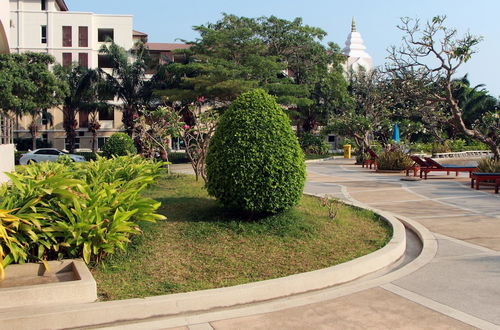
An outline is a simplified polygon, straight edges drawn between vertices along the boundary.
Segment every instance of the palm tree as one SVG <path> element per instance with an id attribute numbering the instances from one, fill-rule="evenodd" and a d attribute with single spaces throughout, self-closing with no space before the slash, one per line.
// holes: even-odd
<path id="1" fill-rule="evenodd" d="M 95 80 L 96 72 L 81 66 L 73 65 L 68 67 L 64 67 L 60 65 L 56 65 L 54 71 L 59 78 L 67 83 L 69 87 L 69 92 L 64 99 L 63 112 L 63 126 L 66 132 L 66 140 L 69 145 L 69 151 L 73 153 L 75 148 L 76 130 L 78 126 L 77 116 L 80 110 L 89 101 L 92 88 L 91 87 Z"/>
<path id="2" fill-rule="evenodd" d="M 132 136 L 134 131 L 135 123 L 141 107 L 145 102 L 145 96 L 148 94 L 146 90 L 148 85 L 145 78 L 147 67 L 148 51 L 142 43 L 138 43 L 134 50 L 133 57 L 133 61 L 129 62 L 130 55 L 126 50 L 112 42 L 109 46 L 104 44 L 100 51 L 104 55 L 109 56 L 112 64 L 112 74 L 107 75 L 108 82 L 115 94 L 123 103 L 122 109 L 123 113 L 123 124 L 128 134 Z"/>
<path id="3" fill-rule="evenodd" d="M 52 114 L 45 109 L 32 109 L 28 111 L 31 118 L 31 121 L 28 127 L 32 140 L 32 150 L 38 149 L 36 143 L 38 133 L 40 129 L 40 123 L 45 118 L 52 127 L 53 123 L 53 118 Z"/>

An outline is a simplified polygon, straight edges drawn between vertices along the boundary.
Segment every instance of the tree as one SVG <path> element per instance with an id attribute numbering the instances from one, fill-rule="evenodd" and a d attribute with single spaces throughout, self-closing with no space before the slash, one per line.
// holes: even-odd
<path id="1" fill-rule="evenodd" d="M 66 142 L 69 146 L 69 151 L 73 153 L 75 148 L 76 130 L 78 127 L 77 115 L 84 105 L 89 102 L 90 94 L 95 78 L 95 72 L 79 65 L 73 65 L 65 67 L 57 63 L 54 68 L 54 72 L 59 79 L 66 82 L 69 88 L 69 93 L 65 96 L 63 106 L 63 126 L 66 133 Z"/>
<path id="2" fill-rule="evenodd" d="M 211 140 L 217 128 L 219 118 L 219 114 L 217 110 L 212 108 L 203 109 L 204 102 L 204 98 L 199 98 L 194 104 L 190 106 L 182 112 L 173 108 L 164 108 L 167 112 L 164 116 L 170 124 L 171 135 L 181 137 L 186 147 L 186 152 L 196 176 L 197 182 L 200 177 L 207 183 L 206 168 L 206 160 Z"/>
<path id="3" fill-rule="evenodd" d="M 326 48 L 321 42 L 326 34 L 323 30 L 305 25 L 300 18 L 290 21 L 274 17 L 248 18 L 225 14 L 218 22 L 193 27 L 201 36 L 191 43 L 190 50 L 183 50 L 189 60 L 187 65 L 173 63 L 166 66 L 165 89 L 156 93 L 169 102 L 181 102 L 185 108 L 197 101 L 198 97 L 203 96 L 208 104 L 225 108 L 237 97 L 244 92 L 260 87 L 277 97 L 278 102 L 288 108 L 289 112 L 300 122 L 299 127 L 308 132 L 316 128 L 318 121 L 326 119 L 326 113 L 332 110 L 331 105 L 339 102 L 335 98 L 342 100 L 347 94 L 345 81 L 342 74 L 341 64 L 344 59 L 338 46 L 331 44 Z"/>
<path id="4" fill-rule="evenodd" d="M 403 43 L 400 48 L 392 47 L 389 52 L 389 64 L 388 69 L 402 76 L 407 76 L 414 81 L 420 81 L 426 88 L 422 91 L 413 90 L 415 100 L 424 106 L 431 107 L 450 118 L 449 122 L 455 130 L 469 137 L 482 142 L 489 146 L 496 159 L 500 159 L 500 132 L 498 120 L 500 114 L 497 108 L 490 109 L 484 116 L 473 124 L 468 124 L 464 119 L 464 112 L 460 105 L 461 100 L 457 99 L 455 77 L 457 70 L 463 66 L 476 52 L 475 48 L 483 38 L 467 33 L 460 38 L 457 29 L 445 27 L 446 16 L 436 16 L 422 27 L 418 19 L 402 18 L 402 23 L 398 27 L 404 34 Z"/>
<path id="5" fill-rule="evenodd" d="M 39 129 L 39 123 L 44 113 L 47 113 L 47 109 L 61 104 L 63 99 L 67 92 L 67 85 L 56 77 L 49 69 L 49 65 L 53 64 L 55 60 L 52 56 L 46 54 L 28 52 L 21 54 L 0 54 L 0 86 L 2 86 L 0 94 L 0 107 L 5 112 L 13 112 L 16 116 L 20 116 L 24 114 L 30 114 L 32 120 L 29 126 L 30 132 L 32 135 L 32 147 L 36 150 L 36 139 Z"/>
<path id="6" fill-rule="evenodd" d="M 145 110 L 142 116 L 140 117 L 136 126 L 136 145 L 140 145 L 140 150 L 142 155 L 148 158 L 155 158 L 157 151 L 163 160 L 168 161 L 168 153 L 170 137 L 178 137 L 183 126 L 177 113 L 170 108 L 166 107 L 159 107 L 154 110 Z M 198 172 L 194 172 L 198 175 Z"/>
<path id="7" fill-rule="evenodd" d="M 328 129 L 336 132 L 341 135 L 351 137 L 355 140 L 356 144 L 363 154 L 370 145 L 369 137 L 373 134 L 381 131 L 390 129 L 391 125 L 392 108 L 394 104 L 392 98 L 389 94 L 390 88 L 390 83 L 386 74 L 377 69 L 370 71 L 361 70 L 349 73 L 349 91 L 351 98 L 351 103 L 335 114 L 331 116 Z"/>
<path id="8" fill-rule="evenodd" d="M 123 103 L 122 109 L 123 113 L 123 124 L 128 135 L 132 137 L 134 132 L 135 122 L 138 117 L 140 109 L 145 102 L 145 96 L 148 95 L 146 74 L 147 66 L 148 52 L 143 43 L 137 43 L 133 53 L 133 61 L 129 62 L 130 55 L 126 50 L 112 42 L 110 45 L 103 45 L 100 52 L 109 57 L 112 64 L 112 73 L 107 75 L 108 83 L 115 94 Z"/>

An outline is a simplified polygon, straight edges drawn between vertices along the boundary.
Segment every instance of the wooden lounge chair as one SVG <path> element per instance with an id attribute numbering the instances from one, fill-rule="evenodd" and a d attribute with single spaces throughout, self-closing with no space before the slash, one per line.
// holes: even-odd
<path id="1" fill-rule="evenodd" d="M 362 167 L 368 167 L 368 165 L 371 170 L 373 164 L 374 169 L 377 169 L 377 163 L 378 155 L 371 149 L 369 149 L 367 150 L 370 156 L 370 158 L 363 161 Z"/>
<path id="2" fill-rule="evenodd" d="M 427 168 L 432 168 L 433 166 L 427 163 L 427 161 L 423 159 L 418 156 L 411 155 L 410 157 L 414 162 L 414 164 L 410 167 L 406 169 L 406 176 L 410 176 L 409 175 L 410 170 L 413 170 L 414 176 L 417 176 L 418 171 L 422 171 L 422 169 Z"/>
<path id="3" fill-rule="evenodd" d="M 471 178 L 471 174 L 477 170 L 477 166 L 448 165 L 450 164 L 444 165 L 439 163 L 435 161 L 431 158 L 425 157 L 425 162 L 433 167 L 424 168 L 420 170 L 420 176 L 422 179 L 422 174 L 424 174 L 426 180 L 427 178 L 427 173 L 435 171 L 446 171 L 448 176 L 451 172 L 455 172 L 457 177 L 459 172 L 468 172 Z"/>
<path id="4" fill-rule="evenodd" d="M 471 176 L 471 188 L 476 188 L 474 189 L 479 190 L 479 187 L 481 182 L 492 181 L 494 182 L 495 192 L 497 194 L 498 194 L 500 185 L 500 173 L 487 173 L 473 172 Z"/>

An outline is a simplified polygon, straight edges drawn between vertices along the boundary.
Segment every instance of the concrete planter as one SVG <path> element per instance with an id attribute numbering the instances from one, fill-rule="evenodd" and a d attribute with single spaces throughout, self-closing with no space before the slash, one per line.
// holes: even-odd
<path id="1" fill-rule="evenodd" d="M 50 270 L 48 273 L 42 264 L 35 264 L 11 265 L 6 268 L 5 273 L 5 279 L 0 282 L 0 309 L 13 308 L 26 306 L 56 304 L 83 303 L 96 301 L 97 297 L 96 283 L 90 272 L 84 262 L 80 260 L 61 260 L 48 262 Z"/>

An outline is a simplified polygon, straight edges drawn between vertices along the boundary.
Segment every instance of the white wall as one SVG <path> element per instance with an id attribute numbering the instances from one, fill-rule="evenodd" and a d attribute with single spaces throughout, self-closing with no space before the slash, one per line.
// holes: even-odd
<path id="1" fill-rule="evenodd" d="M 0 145 L 0 183 L 6 182 L 8 179 L 4 172 L 10 172 L 14 171 L 14 166 L 15 162 L 14 157 L 15 146 L 13 144 L 9 144 L 7 145 Z"/>

